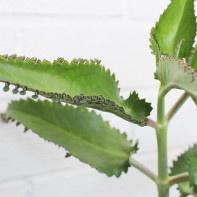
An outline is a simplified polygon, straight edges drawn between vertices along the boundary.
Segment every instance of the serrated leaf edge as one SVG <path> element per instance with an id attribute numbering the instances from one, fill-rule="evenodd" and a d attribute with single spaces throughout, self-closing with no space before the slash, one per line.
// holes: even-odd
<path id="1" fill-rule="evenodd" d="M 82 110 L 87 113 L 91 113 L 95 115 L 106 124 L 115 132 L 120 134 L 126 141 L 127 139 L 127 134 L 125 132 L 121 133 L 120 132 L 119 130 L 114 127 L 111 127 L 108 121 L 103 121 L 102 116 L 100 114 L 96 114 L 96 112 L 94 110 L 88 111 L 88 109 L 84 108 L 78 108 L 80 107 L 75 108 L 72 106 L 66 105 L 63 107 L 71 107 L 76 110 Z M 124 168 L 127 168 L 123 170 L 118 174 L 105 173 L 108 177 L 115 176 L 118 178 L 121 176 L 122 172 L 127 173 L 128 169 L 130 166 L 129 162 L 129 158 L 128 156 L 127 166 Z M 26 133 L 30 129 L 23 124 L 20 122 L 16 120 L 10 116 L 8 116 L 6 117 L 8 121 L 15 122 L 17 127 L 18 126 L 22 124 L 23 125 L 24 125 L 24 133 Z M 132 155 L 138 151 L 138 141 L 136 141 L 132 147 L 133 140 L 129 140 L 131 143 L 131 148 L 130 146 L 131 152 Z M 71 155 L 63 146 L 55 144 L 53 141 L 47 140 L 45 138 L 41 137 L 43 139 L 48 142 L 52 143 L 56 145 L 60 148 L 60 147 L 64 148 L 67 152 L 65 157 L 67 158 L 67 153 L 69 156 L 73 156 L 75 155 Z M 26 100 L 21 99 L 18 101 L 12 101 L 12 103 L 17 102 L 29 102 L 29 100 L 33 100 L 29 98 Z M 98 169 L 94 166 L 90 164 L 87 164 L 94 168 L 98 171 L 102 173 L 103 173 L 102 171 Z M 54 103 L 49 102 L 51 101 L 45 100 L 43 101 L 39 100 L 36 102 L 46 102 L 52 104 Z M 80 160 L 78 161 L 84 162 L 78 158 L 78 157 L 76 158 Z M 63 106 L 61 103 L 57 103 L 59 104 Z M 35 133 L 39 136 L 40 138 L 39 134 Z M 11 104 L 10 102 L 9 106 Z"/>
<path id="2" fill-rule="evenodd" d="M 39 95 L 49 99 L 51 99 L 55 102 L 63 102 L 74 105 L 86 107 L 91 107 L 91 108 L 100 110 L 105 112 L 109 112 L 114 114 L 128 121 L 143 127 L 143 126 L 147 126 L 147 120 L 137 120 L 133 119 L 131 115 L 125 113 L 125 111 L 123 107 L 119 107 L 115 102 L 103 97 L 102 95 L 83 95 L 83 93 L 79 94 L 81 95 L 76 95 L 72 97 L 69 95 L 65 93 L 60 93 L 40 91 L 32 88 L 29 88 L 20 84 L 13 83 L 8 81 L 0 80 L 0 82 L 5 83 L 4 91 L 9 91 L 9 86 L 14 84 L 15 88 L 15 89 L 18 94 L 19 90 L 19 88 L 21 89 L 20 93 L 21 95 L 25 95 L 27 91 L 32 92 L 34 92 L 33 99 L 37 99 Z M 63 59 L 60 59 L 56 60 L 52 63 L 47 60 L 40 61 L 39 59 L 35 58 L 29 59 L 31 58 L 25 58 L 25 56 L 19 57 L 18 58 L 16 54 L 10 56 L 6 55 L 0 56 L 0 62 L 4 61 L 3 63 L 13 64 L 17 64 L 16 62 L 17 60 L 21 61 L 25 64 L 27 60 L 28 62 L 26 66 L 28 66 L 29 62 L 29 61 L 35 65 L 36 66 L 41 66 L 38 64 L 36 65 L 39 61 L 40 64 L 47 64 L 47 65 L 52 67 L 52 68 L 57 66 L 57 62 L 59 67 L 60 66 L 65 67 L 67 71 L 68 69 L 77 68 L 77 66 L 83 65 L 90 66 L 98 66 L 100 69 L 109 74 L 110 77 L 112 77 L 117 85 L 118 93 L 119 95 L 120 89 L 118 86 L 119 81 L 115 79 L 115 74 L 111 74 L 111 72 L 109 69 L 105 70 L 105 67 L 100 65 L 100 60 L 94 59 L 96 60 L 89 60 L 80 58 L 76 59 L 73 59 L 70 64 L 62 58 Z M 68 64 L 71 66 L 65 66 L 64 63 Z M 98 100 L 99 97 L 103 99 Z M 150 103 L 146 103 L 149 104 L 150 106 Z"/>

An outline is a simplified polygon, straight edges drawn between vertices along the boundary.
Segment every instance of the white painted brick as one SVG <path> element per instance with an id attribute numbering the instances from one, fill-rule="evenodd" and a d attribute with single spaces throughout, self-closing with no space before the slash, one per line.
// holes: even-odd
<path id="1" fill-rule="evenodd" d="M 140 21 L 138 20 L 145 21 L 152 21 L 154 26 L 156 21 L 158 21 L 160 16 L 170 3 L 170 0 L 148 0 L 150 1 L 144 0 L 126 0 L 126 2 L 124 12 L 125 18 L 128 17 L 132 19 L 133 20 L 135 20 Z M 194 2 L 196 8 L 197 2 Z"/>
<path id="2" fill-rule="evenodd" d="M 67 177 L 67 172 L 61 172 L 61 173 L 48 176 L 39 177 L 35 177 L 31 180 L 34 185 L 35 191 L 35 197 L 39 197 L 46 196 L 51 197 L 56 196 L 61 197 L 65 196 L 74 197 L 88 197 L 92 196 L 99 197 L 101 196 L 106 197 L 122 197 L 120 196 L 128 197 L 133 195 L 136 196 L 144 196 L 149 191 L 151 191 L 151 196 L 156 197 L 156 193 L 157 193 L 155 185 L 145 177 L 134 169 L 130 169 L 128 174 L 124 174 L 118 179 L 114 177 L 109 178 L 106 175 L 97 173 L 94 169 L 90 169 L 90 170 L 83 173 Z M 139 182 L 143 187 L 143 191 L 139 189 Z"/>
<path id="3" fill-rule="evenodd" d="M 1 0 L 1 4 L 0 13 L 3 14 L 41 14 L 39 15 L 48 14 L 53 14 L 67 16 L 72 16 L 70 15 L 79 16 L 119 16 L 122 14 L 123 8 L 123 1 L 119 0 L 93 0 L 95 1 L 87 0 L 82 0 L 84 1 L 78 0 L 32 0 L 27 1 L 23 0 L 17 0 L 19 1 L 12 0 L 6 1 L 8 0 Z"/>
<path id="4" fill-rule="evenodd" d="M 71 158 L 65 159 L 66 152 L 63 148 L 59 148 L 53 144 L 45 141 L 30 131 L 24 134 L 23 132 L 24 128 L 22 125 L 17 128 L 14 124 L 6 124 L 1 122 L 0 125 L 0 157 L 0 171 L 1 175 L 0 177 L 0 181 L 9 180 L 13 178 L 21 178 L 25 176 L 29 176 L 50 171 L 59 170 L 67 168 L 77 168 L 83 166 L 76 158 Z"/>
<path id="5" fill-rule="evenodd" d="M 122 196 L 127 197 L 132 196 L 146 197 L 147 193 L 151 193 L 151 197 L 157 197 L 157 190 L 153 182 L 144 176 L 138 171 L 131 167 L 127 174 L 122 174 L 120 178 L 118 179 L 114 177 L 110 178 L 103 174 L 99 174 L 96 170 L 86 168 L 82 171 L 69 172 L 65 171 L 60 172 L 56 173 L 52 173 L 45 175 L 30 177 L 29 179 L 33 185 L 35 193 L 35 197 L 48 196 L 50 197 L 55 196 L 61 197 L 62 196 L 77 197 L 80 193 L 80 197 L 90 196 L 101 197 L 99 196 L 110 197 L 120 197 Z M 157 164 L 156 159 L 156 154 L 147 154 L 142 157 L 138 156 L 138 160 L 142 162 L 152 170 L 156 172 L 156 168 Z M 170 191 L 171 196 L 178 196 L 178 192 L 176 191 L 174 186 Z M 170 159 L 175 157 L 176 150 L 169 153 Z M 140 188 L 143 186 L 143 189 Z"/>
<path id="6" fill-rule="evenodd" d="M 71 25 L 63 24 L 63 20 L 58 26 L 53 20 L 50 24 L 44 22 L 36 24 L 32 21 L 31 25 L 24 21 L 18 22 L 18 27 L 20 30 L 20 35 L 15 41 L 21 45 L 15 52 L 21 55 L 33 56 L 45 59 L 53 60 L 60 56 L 65 57 L 65 59 L 71 60 L 76 57 L 91 58 L 97 58 L 103 60 L 102 63 L 113 72 L 115 73 L 120 83 L 120 87 L 126 88 L 130 87 L 132 89 L 136 87 L 151 86 L 157 84 L 153 78 L 153 74 L 155 70 L 155 57 L 151 55 L 151 51 L 149 48 L 149 37 L 151 26 L 150 22 L 146 24 L 142 23 L 130 22 L 122 23 L 119 21 L 102 21 L 104 22 L 93 21 L 82 23 L 76 21 Z M 0 51 L 1 54 L 9 51 L 2 47 Z M 12 23 L 8 21 L 7 25 Z"/>
<path id="7" fill-rule="evenodd" d="M 7 182 L 3 182 L 5 183 L 0 182 L 0 196 L 5 197 L 33 197 L 33 191 L 32 184 L 30 182 L 21 180 L 14 180 L 16 181 Z"/>
<path id="8" fill-rule="evenodd" d="M 143 21 L 152 20 L 158 20 L 160 15 L 163 13 L 164 9 L 166 9 L 168 4 L 170 3 L 170 0 L 148 0 L 150 1 L 144 0 L 128 0 L 127 8 L 127 12 L 128 16 L 135 20 L 145 20 Z"/>
<path id="9" fill-rule="evenodd" d="M 12 54 L 16 51 L 18 51 L 18 47 L 20 47 L 20 43 L 18 43 L 19 32 L 17 27 L 15 25 L 13 29 L 13 27 L 3 26 L 2 26 L 0 28 L 1 33 L 0 36 L 0 41 L 2 49 L 2 53 L 0 54 L 4 53 L 2 54 L 8 53 L 12 53 Z"/>

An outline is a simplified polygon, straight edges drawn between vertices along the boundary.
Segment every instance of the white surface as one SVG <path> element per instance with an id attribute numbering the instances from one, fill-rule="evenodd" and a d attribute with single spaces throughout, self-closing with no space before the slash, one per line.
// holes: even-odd
<path id="1" fill-rule="evenodd" d="M 61 0 L 0 0 L 0 54 L 15 54 L 51 60 L 61 56 L 69 60 L 76 57 L 91 58 L 97 58 L 102 60 L 102 64 L 116 73 L 116 77 L 120 81 L 121 93 L 126 97 L 130 91 L 136 90 L 141 98 L 145 97 L 156 108 L 156 92 L 158 88 L 158 82 L 153 79 L 153 74 L 155 70 L 155 61 L 154 56 L 150 54 L 149 43 L 149 36 L 151 28 L 169 2 L 168 0 Z M 129 196 L 142 197 L 156 197 L 157 193 L 155 185 L 132 167 L 126 175 L 122 175 L 120 179 L 109 178 L 86 165 L 74 158 L 64 159 L 65 151 L 52 144 L 45 141 L 29 131 L 24 135 L 22 125 L 16 128 L 14 124 L 0 123 L 0 197 L 84 197 L 125 197 Z M 197 127 L 196 123 L 196 108 L 190 99 L 173 120 L 169 127 L 169 165 L 176 157 L 177 153 L 181 153 L 189 145 L 197 140 L 195 136 Z M 156 142 L 154 130 L 147 128 L 139 128 L 111 115 L 102 112 L 104 118 L 122 131 L 127 131 L 129 138 L 140 140 L 140 150 L 137 158 L 156 172 L 157 168 Z M 5 93 L 0 89 L 0 112 L 5 111 L 8 102 L 16 97 L 9 93 Z M 181 91 L 174 91 L 167 98 L 167 109 L 178 97 Z M 170 193 L 172 197 L 179 196 L 173 188 Z M 150 116 L 155 120 L 155 109 Z"/>

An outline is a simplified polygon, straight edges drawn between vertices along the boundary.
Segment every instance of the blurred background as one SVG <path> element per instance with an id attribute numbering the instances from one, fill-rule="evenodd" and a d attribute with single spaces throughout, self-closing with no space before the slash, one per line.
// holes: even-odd
<path id="1" fill-rule="evenodd" d="M 96 58 L 102 60 L 102 64 L 116 74 L 121 90 L 121 96 L 128 97 L 130 91 L 136 90 L 141 98 L 146 98 L 147 101 L 152 103 L 153 109 L 151 118 L 156 120 L 156 104 L 159 82 L 153 79 L 155 70 L 155 58 L 151 53 L 149 46 L 150 31 L 162 12 L 170 2 L 169 0 L 55 0 L 0 0 L 0 54 L 10 54 L 25 55 L 29 57 L 37 57 L 42 60 L 46 59 L 52 61 L 58 57 L 63 57 L 68 61 L 80 57 L 89 59 Z M 64 158 L 66 151 L 50 143 L 46 142 L 30 131 L 24 134 L 22 125 L 16 128 L 15 124 L 7 124 L 0 122 L 0 197 L 90 197 L 128 197 L 132 196 L 139 197 L 157 197 L 157 190 L 153 183 L 134 168 L 130 168 L 127 174 L 123 174 L 119 179 L 113 177 L 109 178 L 104 174 L 100 174 L 94 169 L 72 157 Z M 196 105 L 189 99 L 169 125 L 168 145 L 169 149 L 169 166 L 173 160 L 190 145 L 197 141 L 196 128 Z M 106 113 L 102 113 L 104 119 L 109 121 L 111 125 L 127 133 L 130 139 L 139 139 L 140 152 L 134 157 L 155 172 L 157 172 L 156 138 L 154 130 L 148 127 L 140 128 L 116 117 Z M 4 93 L 0 83 L 0 113 L 4 112 L 11 99 L 20 99 L 10 93 Z M 168 95 L 166 101 L 167 111 L 183 92 L 175 90 Z M 174 186 L 171 190 L 171 196 L 178 196 Z"/>

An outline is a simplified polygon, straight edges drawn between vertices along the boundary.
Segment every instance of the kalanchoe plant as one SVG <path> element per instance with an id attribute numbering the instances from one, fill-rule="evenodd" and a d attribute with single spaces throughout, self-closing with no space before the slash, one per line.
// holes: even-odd
<path id="1" fill-rule="evenodd" d="M 152 109 L 151 104 L 146 102 L 145 99 L 139 99 L 138 95 L 135 91 L 126 99 L 120 96 L 119 92 L 118 83 L 113 75 L 101 65 L 99 60 L 75 59 L 69 63 L 62 58 L 59 58 L 52 63 L 45 60 L 41 61 L 36 58 L 29 58 L 5 55 L 0 57 L 0 82 L 5 83 L 4 91 L 8 92 L 11 86 L 13 94 L 18 94 L 25 95 L 27 91 L 33 92 L 32 99 L 16 101 L 12 101 L 9 105 L 5 114 L 1 114 L 3 121 L 16 120 L 17 124 L 23 124 L 26 132 L 29 128 L 41 137 L 62 147 L 69 151 L 66 156 L 72 155 L 108 176 L 114 176 L 119 177 L 122 172 L 127 172 L 128 168 L 132 166 L 138 169 L 156 183 L 159 197 L 169 197 L 169 189 L 173 184 L 178 184 L 178 189 L 182 196 L 197 195 L 197 144 L 185 151 L 174 163 L 168 172 L 167 145 L 167 131 L 168 125 L 175 114 L 190 96 L 197 105 L 197 49 L 193 47 L 196 34 L 196 18 L 194 12 L 194 0 L 172 0 L 170 4 L 161 16 L 155 27 L 152 28 L 150 41 L 152 52 L 156 57 L 156 66 L 155 79 L 160 80 L 160 86 L 158 95 L 157 118 L 157 122 L 148 118 Z M 155 129 L 157 137 L 158 147 L 158 175 L 156 175 L 132 157 L 138 151 L 138 143 L 128 140 L 125 133 L 121 134 L 118 130 L 113 128 L 98 115 L 93 111 L 88 111 L 85 107 L 91 108 L 106 112 L 112 113 L 132 123 L 142 126 L 149 126 Z M 170 111 L 165 114 L 165 97 L 173 88 L 184 90 L 185 92 L 172 107 Z M 40 96 L 47 98 L 47 101 L 35 100 Z M 66 104 L 74 105 L 78 107 L 71 106 Z"/>

